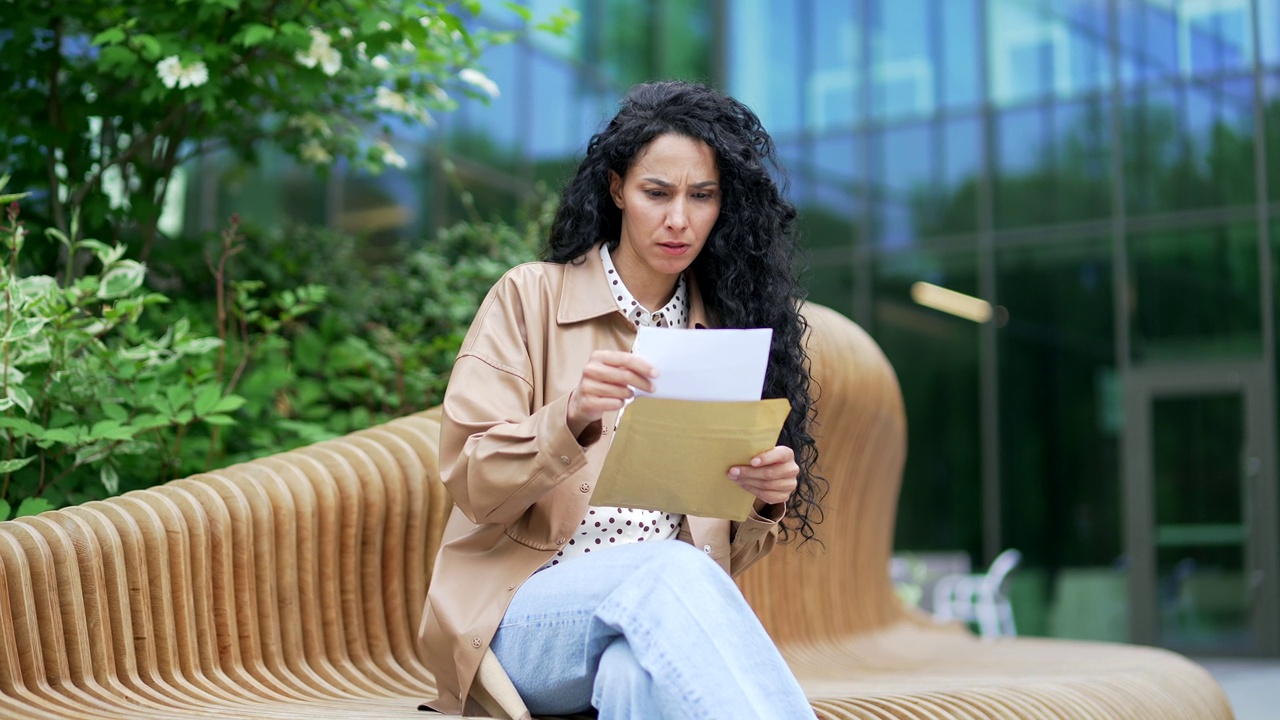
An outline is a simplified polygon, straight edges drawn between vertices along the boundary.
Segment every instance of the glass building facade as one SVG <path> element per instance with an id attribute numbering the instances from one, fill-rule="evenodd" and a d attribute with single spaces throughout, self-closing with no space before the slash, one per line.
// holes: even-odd
<path id="1" fill-rule="evenodd" d="M 838 309 L 869 329 L 897 369 L 906 401 L 910 444 L 897 521 L 897 546 L 902 552 L 965 551 L 979 568 L 1008 546 L 1024 555 L 1012 589 L 1022 633 L 1144 642 L 1199 654 L 1280 655 L 1280 532 L 1276 450 L 1276 296 L 1280 251 L 1280 0 L 530 0 L 535 19 L 569 3 L 582 20 L 566 38 L 532 37 L 488 53 L 483 63 L 503 94 L 493 103 L 470 102 L 431 131 L 407 131 L 396 142 L 412 165 L 375 178 L 337 175 L 322 187 L 299 171 L 267 165 L 262 194 L 205 187 L 205 209 L 256 202 L 261 212 L 326 222 L 381 239 L 427 237 L 431 228 L 462 218 L 458 182 L 483 215 L 508 213 L 544 185 L 556 190 L 628 84 L 673 76 L 716 84 L 755 108 L 776 140 L 803 223 L 811 299 Z M 500 27 L 520 24 L 495 3 L 484 21 Z M 452 185 L 439 170 L 440 156 L 449 156 L 458 178 Z"/>

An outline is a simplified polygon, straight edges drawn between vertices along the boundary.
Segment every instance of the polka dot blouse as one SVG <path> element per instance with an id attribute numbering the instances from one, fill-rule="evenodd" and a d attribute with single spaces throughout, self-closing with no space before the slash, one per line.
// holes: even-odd
<path id="1" fill-rule="evenodd" d="M 609 547 L 635 542 L 666 540 L 676 537 L 684 515 L 658 511 L 610 507 L 606 508 L 591 506 L 571 539 L 544 567 L 550 567 L 573 557 L 601 551 Z M 681 275 L 673 298 L 661 310 L 651 313 L 637 302 L 622 282 L 613 264 L 606 246 L 601 245 L 601 256 L 606 274 L 620 311 L 638 326 L 686 328 L 688 323 L 688 294 L 686 280 Z"/>

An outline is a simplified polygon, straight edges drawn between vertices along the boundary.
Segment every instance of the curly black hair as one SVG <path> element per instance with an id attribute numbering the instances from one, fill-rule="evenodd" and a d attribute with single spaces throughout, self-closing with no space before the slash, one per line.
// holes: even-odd
<path id="1" fill-rule="evenodd" d="M 796 532 L 806 541 L 814 538 L 814 528 L 823 518 L 820 503 L 828 484 L 814 471 L 818 453 L 811 431 L 813 412 L 808 359 L 802 341 L 808 325 L 798 310 L 804 296 L 795 270 L 798 245 L 796 208 L 785 199 L 769 168 L 782 177 L 773 142 L 755 113 L 742 103 L 708 86 L 678 81 L 664 81 L 636 85 L 624 96 L 619 113 L 589 141 L 585 157 L 564 190 L 543 255 L 550 262 L 565 263 L 579 261 L 592 246 L 603 240 L 614 250 L 620 241 L 621 213 L 610 194 L 610 171 L 624 178 L 631 164 L 653 139 L 669 133 L 703 141 L 715 152 L 723 198 L 719 216 L 703 248 L 691 265 L 710 317 L 719 327 L 774 329 L 763 397 L 789 399 L 791 409 L 779 441 L 793 450 L 800 469 L 797 488 L 789 500 L 782 530 L 784 540 Z"/>

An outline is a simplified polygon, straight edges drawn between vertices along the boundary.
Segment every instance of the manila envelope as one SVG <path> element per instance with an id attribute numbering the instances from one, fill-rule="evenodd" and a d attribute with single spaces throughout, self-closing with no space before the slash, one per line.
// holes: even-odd
<path id="1" fill-rule="evenodd" d="M 637 397 L 628 405 L 608 453 L 590 503 L 597 507 L 626 507 L 742 521 L 748 517 L 756 498 L 727 477 L 728 469 L 735 465 L 748 465 L 753 457 L 775 446 L 791 406 L 785 398 L 739 402 L 713 402 Z"/>

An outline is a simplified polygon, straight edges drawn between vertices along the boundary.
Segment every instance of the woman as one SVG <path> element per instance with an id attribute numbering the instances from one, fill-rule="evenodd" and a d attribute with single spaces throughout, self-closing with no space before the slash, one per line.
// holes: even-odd
<path id="1" fill-rule="evenodd" d="M 516 267 L 490 290 L 461 349 L 444 401 L 440 452 L 442 476 L 456 504 L 434 570 L 421 632 L 441 696 L 429 706 L 445 712 L 484 712 L 511 685 L 533 714 L 567 714 L 596 708 L 602 717 L 800 717 L 812 714 L 794 678 L 730 578 L 792 534 L 812 539 L 822 481 L 812 472 L 816 454 L 809 430 L 811 407 L 798 288 L 792 269 L 796 247 L 794 207 L 782 198 L 767 168 L 774 162 L 772 142 L 753 112 L 739 102 L 703 86 L 661 81 L 632 88 L 606 130 L 594 136 L 554 218 L 546 261 Z M 588 506 L 620 410 L 636 388 L 648 391 L 661 382 L 651 365 L 629 352 L 638 326 L 774 328 L 764 396 L 788 398 L 792 406 L 778 446 L 728 471 L 728 476 L 756 497 L 753 513 L 742 523 L 650 511 Z M 504 713 L 519 717 L 526 709 L 498 699 Z M 491 648 L 500 668 L 484 659 Z"/>

